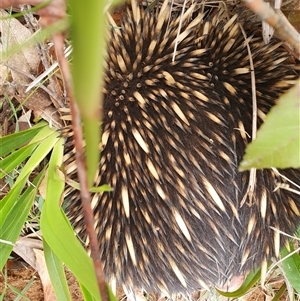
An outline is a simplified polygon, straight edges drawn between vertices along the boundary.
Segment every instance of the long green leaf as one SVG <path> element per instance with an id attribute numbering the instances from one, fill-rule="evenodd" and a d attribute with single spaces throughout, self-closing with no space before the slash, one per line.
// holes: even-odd
<path id="1" fill-rule="evenodd" d="M 63 194 L 64 186 L 64 182 L 56 171 L 57 167 L 62 164 L 63 150 L 63 141 L 61 139 L 55 146 L 52 153 L 49 165 L 46 199 L 43 207 L 40 221 L 44 239 L 57 256 L 62 260 L 72 272 L 83 286 L 85 286 L 94 297 L 100 300 L 95 274 L 92 262 L 85 251 L 76 238 L 72 229 L 59 205 Z"/>
<path id="2" fill-rule="evenodd" d="M 244 282 L 241 286 L 240 288 L 239 288 L 235 291 L 231 292 L 227 292 L 221 291 L 217 289 L 217 291 L 219 294 L 228 298 L 237 298 L 242 296 L 246 294 L 250 289 L 250 288 L 254 286 L 254 284 L 258 282 L 261 276 L 261 271 L 260 269 L 256 269 L 256 270 L 251 271 L 247 276 Z"/>
<path id="3" fill-rule="evenodd" d="M 99 154 L 98 147 L 100 139 L 100 116 L 102 104 L 101 103 L 101 88 L 103 80 L 103 64 L 106 45 L 106 40 L 105 35 L 106 31 L 105 24 L 106 19 L 104 9 L 108 2 L 104 1 L 91 1 L 87 8 L 84 1 L 71 0 L 69 1 L 71 16 L 71 28 L 73 49 L 72 72 L 75 99 L 78 105 L 83 123 L 84 134 L 86 142 L 86 153 L 88 177 L 89 186 L 92 186 L 93 181 L 98 164 L 99 158 Z M 90 16 L 87 19 L 86 15 Z"/>

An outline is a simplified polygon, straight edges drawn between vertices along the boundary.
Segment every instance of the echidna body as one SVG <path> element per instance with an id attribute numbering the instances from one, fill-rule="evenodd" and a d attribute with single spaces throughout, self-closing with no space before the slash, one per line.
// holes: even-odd
<path id="1" fill-rule="evenodd" d="M 248 190 L 249 172 L 237 172 L 252 131 L 252 102 L 250 64 L 247 42 L 250 46 L 255 72 L 259 124 L 280 95 L 290 87 L 298 77 L 286 62 L 287 54 L 278 44 L 264 45 L 262 39 L 251 37 L 246 42 L 234 17 L 225 23 L 219 12 L 214 18 L 203 21 L 201 15 L 190 21 L 190 10 L 184 15 L 182 27 L 175 47 L 180 18 L 172 18 L 166 1 L 156 14 L 133 6 L 133 13 L 129 12 L 121 30 L 112 30 L 108 52 L 104 93 L 101 160 L 96 185 L 109 184 L 114 191 L 93 195 L 93 205 L 102 259 L 107 280 L 131 287 L 139 287 L 153 291 L 185 292 L 194 290 L 205 285 L 223 285 L 236 276 L 244 275 L 253 268 L 265 263 L 270 257 L 278 255 L 279 248 L 286 239 L 273 229 L 275 228 L 292 235 L 300 221 L 300 196 L 284 189 L 275 189 L 278 182 L 287 182 L 272 170 L 257 171 L 255 187 L 251 198 L 241 203 Z M 78 193 L 73 191 L 67 211 L 81 237 L 86 238 Z M 300 171 L 290 169 L 280 172 L 295 182 L 299 181 Z"/>

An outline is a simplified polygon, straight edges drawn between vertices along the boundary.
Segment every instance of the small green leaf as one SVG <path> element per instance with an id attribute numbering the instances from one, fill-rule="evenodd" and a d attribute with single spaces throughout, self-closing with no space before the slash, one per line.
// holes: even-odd
<path id="1" fill-rule="evenodd" d="M 44 173 L 43 171 L 36 177 L 32 185 L 29 186 L 21 196 L 20 195 L 27 181 L 29 176 L 51 150 L 58 140 L 58 134 L 55 130 L 43 125 L 37 126 L 36 130 L 25 131 L 26 140 L 21 136 L 23 132 L 11 135 L 3 138 L 4 142 L 4 148 L 10 152 L 13 152 L 11 141 L 16 141 L 16 145 L 20 147 L 31 139 L 31 143 L 35 148 L 33 152 L 21 171 L 12 188 L 6 196 L 0 201 L 0 227 L 1 239 L 6 241 L 15 242 L 20 233 L 37 193 L 38 186 Z M 0 245 L 0 270 L 3 267 L 13 247 L 12 245 L 1 242 Z M 10 169 L 12 166 L 8 164 L 6 162 L 4 167 Z M 29 146 L 24 148 L 26 156 L 28 154 L 26 150 L 31 148 Z M 12 155 L 13 161 L 18 159 Z M 22 150 L 18 153 L 22 155 Z"/>
<path id="2" fill-rule="evenodd" d="M 90 188 L 90 192 L 94 193 L 105 192 L 113 191 L 114 189 L 110 186 L 106 184 L 96 187 L 94 187 Z"/>
<path id="3" fill-rule="evenodd" d="M 259 130 L 257 134 L 257 138 L 246 147 L 246 153 L 243 160 L 240 165 L 239 170 L 242 171 L 249 169 L 253 167 L 258 168 L 269 168 L 273 167 L 282 168 L 300 168 L 300 79 L 299 82 L 289 91 L 282 96 L 276 106 L 274 106 L 268 114 L 264 123 Z"/>
<path id="4" fill-rule="evenodd" d="M 113 191 L 113 188 L 106 184 L 103 185 L 89 188 L 89 190 L 91 193 L 95 193 L 104 192 Z M 66 178 L 66 183 L 70 186 L 76 190 L 80 190 L 80 186 L 79 183 L 68 178 L 67 180 Z"/>
<path id="5" fill-rule="evenodd" d="M 281 256 L 284 257 L 288 256 L 282 262 L 282 266 L 285 273 L 285 275 L 289 282 L 297 292 L 299 295 L 300 293 L 300 255 L 296 253 L 289 255 L 290 253 L 294 251 L 294 248 L 291 242 L 290 245 L 290 251 L 288 251 L 285 246 L 281 252 Z"/>
<path id="6" fill-rule="evenodd" d="M 57 298 L 57 300 L 64 301 L 71 301 L 71 297 L 69 291 L 62 261 L 58 258 L 48 245 L 45 240 L 43 241 L 45 258 L 47 267 L 51 281 L 54 290 Z"/>

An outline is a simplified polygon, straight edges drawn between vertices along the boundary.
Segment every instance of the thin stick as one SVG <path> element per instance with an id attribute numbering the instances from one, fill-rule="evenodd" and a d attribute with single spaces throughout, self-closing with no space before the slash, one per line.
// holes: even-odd
<path id="1" fill-rule="evenodd" d="M 250 9 L 254 12 L 259 16 L 261 20 L 266 22 L 275 29 L 277 37 L 287 42 L 294 47 L 297 52 L 300 53 L 300 35 L 292 25 L 288 21 L 283 14 L 278 14 L 270 7 L 268 7 L 268 4 L 261 0 L 242 0 L 247 6 Z"/>
<path id="2" fill-rule="evenodd" d="M 251 70 L 251 77 L 252 99 L 252 136 L 251 138 L 253 142 L 256 138 L 257 130 L 257 106 L 256 87 L 255 70 L 248 38 L 242 26 L 240 24 L 239 26 L 240 28 L 245 40 L 248 53 L 249 57 L 249 62 Z M 241 202 L 240 207 L 242 207 L 248 196 L 249 198 L 249 204 L 247 205 L 251 206 L 252 204 L 252 200 L 254 192 L 256 180 L 256 168 L 251 168 L 250 170 L 248 187 L 246 192 Z"/>
<path id="3" fill-rule="evenodd" d="M 57 57 L 62 74 L 67 94 L 69 98 L 72 117 L 72 124 L 74 135 L 74 142 L 76 151 L 75 155 L 79 180 L 82 205 L 86 228 L 90 242 L 91 255 L 94 266 L 99 289 L 101 295 L 102 301 L 108 301 L 108 296 L 106 288 L 102 264 L 100 257 L 99 245 L 96 233 L 94 229 L 94 221 L 93 212 L 91 206 L 91 198 L 88 185 L 83 142 L 83 136 L 79 111 L 75 101 L 75 98 L 73 92 L 71 75 L 69 65 L 64 54 L 64 39 L 62 34 L 58 33 L 53 36 L 53 40 Z"/>

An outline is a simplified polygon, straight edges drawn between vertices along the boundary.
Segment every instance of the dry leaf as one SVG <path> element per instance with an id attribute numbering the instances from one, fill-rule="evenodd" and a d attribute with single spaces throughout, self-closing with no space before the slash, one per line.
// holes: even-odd
<path id="1" fill-rule="evenodd" d="M 13 251 L 21 257 L 25 261 L 37 271 L 41 280 L 43 288 L 44 296 L 44 301 L 57 301 L 51 282 L 48 272 L 44 256 L 42 241 L 35 239 L 24 237 L 19 238 L 14 247 Z"/>
<path id="2" fill-rule="evenodd" d="M 43 288 L 44 294 L 44 301 L 57 301 L 54 291 L 47 268 L 45 260 L 43 251 L 35 249 L 34 248 L 35 257 L 36 255 L 37 270 L 41 280 Z"/>
<path id="3" fill-rule="evenodd" d="M 40 62 L 40 54 L 37 46 L 22 47 L 22 50 L 8 58 L 2 65 L 0 69 L 0 85 L 8 85 L 8 81 L 11 81 L 10 89 L 5 91 L 9 96 L 15 98 L 23 105 L 34 112 L 35 117 L 41 117 L 57 127 L 60 127 L 60 119 L 56 109 L 55 109 L 49 96 L 45 91 L 40 88 L 33 92 L 26 93 L 25 90 L 32 80 L 37 75 Z M 29 29 L 22 24 L 15 18 L 11 18 L 9 14 L 3 10 L 0 10 L 0 29 L 2 45 L 0 45 L 0 49 L 1 51 L 10 49 L 16 45 L 20 45 L 30 38 L 32 34 Z"/>
<path id="4" fill-rule="evenodd" d="M 31 81 L 27 75 L 30 74 L 36 75 L 38 68 L 40 60 L 38 49 L 36 46 L 32 46 L 21 49 L 23 50 L 12 56 L 5 62 L 10 70 L 13 79 L 16 83 L 21 84 L 25 84 Z M 0 24 L 2 47 L 3 50 L 8 50 L 11 46 L 15 45 L 19 45 L 23 43 L 31 37 L 32 33 L 23 25 L 15 18 L 11 18 L 9 14 L 3 10 L 0 10 L 0 18 L 1 16 Z"/>
<path id="5" fill-rule="evenodd" d="M 41 240 L 24 237 L 20 237 L 22 238 L 19 238 L 15 245 L 12 251 L 19 255 L 22 259 L 35 269 L 37 269 L 36 264 L 36 260 L 35 255 L 33 251 L 34 247 L 36 249 L 43 249 L 43 245 Z"/>

